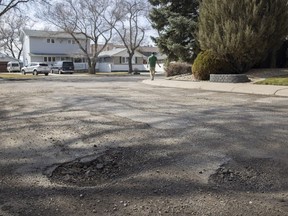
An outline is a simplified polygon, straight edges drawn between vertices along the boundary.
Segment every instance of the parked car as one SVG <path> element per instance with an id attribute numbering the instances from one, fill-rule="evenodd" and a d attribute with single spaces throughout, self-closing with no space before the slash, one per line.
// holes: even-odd
<path id="1" fill-rule="evenodd" d="M 55 72 L 59 74 L 67 73 L 71 73 L 70 74 L 74 73 L 74 63 L 71 61 L 57 61 L 59 62 L 55 62 L 51 67 L 51 73 L 55 73 Z"/>
<path id="2" fill-rule="evenodd" d="M 26 66 L 24 66 L 21 70 L 22 74 L 25 75 L 28 73 L 32 73 L 33 75 L 44 74 L 45 74 L 46 77 L 49 74 L 50 70 L 50 68 L 47 63 L 41 62 L 32 62 Z"/>
<path id="3" fill-rule="evenodd" d="M 21 67 L 20 63 L 16 61 L 17 62 L 8 62 L 7 65 L 7 70 L 9 73 L 14 72 L 20 72 L 21 68 Z"/>

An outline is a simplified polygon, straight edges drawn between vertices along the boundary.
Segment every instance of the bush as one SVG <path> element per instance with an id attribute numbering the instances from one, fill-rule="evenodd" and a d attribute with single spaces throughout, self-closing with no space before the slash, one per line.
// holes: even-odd
<path id="1" fill-rule="evenodd" d="M 208 50 L 207 51 L 203 51 L 199 53 L 193 64 L 192 69 L 193 74 L 196 79 L 201 80 L 209 80 L 210 74 L 222 74 L 235 73 L 228 61 L 226 61 L 222 59 L 217 58 L 215 54 L 212 51 Z"/>
<path id="2" fill-rule="evenodd" d="M 199 23 L 198 41 L 202 50 L 212 50 L 220 58 L 229 59 L 229 62 L 238 73 L 242 73 L 246 72 L 257 63 L 262 61 L 268 53 L 279 48 L 287 36 L 288 32 L 288 7 L 287 0 L 241 0 L 236 1 L 226 0 L 201 0 L 198 25 Z"/>
<path id="3" fill-rule="evenodd" d="M 169 63 L 168 66 L 165 67 L 165 73 L 167 77 L 179 75 L 184 74 L 191 74 L 191 65 L 186 63 L 183 63 L 178 62 L 174 63 Z"/>

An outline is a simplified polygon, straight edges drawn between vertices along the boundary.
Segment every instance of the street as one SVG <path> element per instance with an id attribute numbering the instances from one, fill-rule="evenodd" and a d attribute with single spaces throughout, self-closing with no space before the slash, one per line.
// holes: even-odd
<path id="1" fill-rule="evenodd" d="M 141 82 L 149 76 L 55 76 L 13 81 L 0 80 L 0 117 L 1 121 L 0 140 L 0 215 L 43 215 L 193 215 L 288 215 L 288 124 L 287 119 L 288 99 L 284 97 L 263 96 L 248 94 L 219 92 L 151 86 Z"/>

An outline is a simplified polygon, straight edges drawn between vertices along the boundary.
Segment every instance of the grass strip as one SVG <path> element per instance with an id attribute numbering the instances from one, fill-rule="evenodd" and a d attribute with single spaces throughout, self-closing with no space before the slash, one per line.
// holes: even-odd
<path id="1" fill-rule="evenodd" d="M 269 85 L 275 85 L 288 86 L 288 78 L 267 78 L 267 79 L 260 81 L 256 82 L 256 84 Z"/>

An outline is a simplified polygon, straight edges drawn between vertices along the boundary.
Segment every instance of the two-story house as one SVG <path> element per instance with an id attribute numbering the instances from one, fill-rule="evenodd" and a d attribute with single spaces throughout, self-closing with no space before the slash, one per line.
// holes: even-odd
<path id="1" fill-rule="evenodd" d="M 70 34 L 64 32 L 54 31 L 41 30 L 37 30 L 23 29 L 21 35 L 21 40 L 23 44 L 23 53 L 22 51 L 23 61 L 24 65 L 25 65 L 31 62 L 46 62 L 50 65 L 54 63 L 55 61 L 68 60 L 78 63 L 86 62 L 85 58 L 82 51 L 80 50 L 79 46 Z M 85 48 L 86 38 L 81 34 L 75 36 Z"/>

